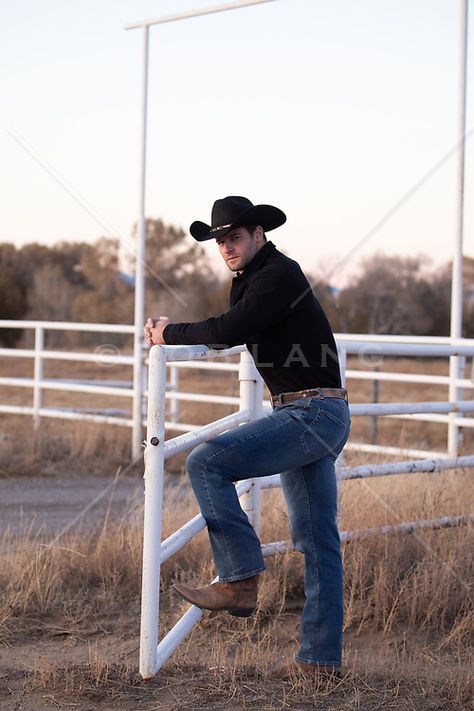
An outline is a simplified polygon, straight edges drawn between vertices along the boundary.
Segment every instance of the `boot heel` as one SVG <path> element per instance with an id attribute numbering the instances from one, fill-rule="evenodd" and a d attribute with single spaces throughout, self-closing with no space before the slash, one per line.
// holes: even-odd
<path id="1" fill-rule="evenodd" d="M 238 617 L 250 617 L 253 613 L 255 610 L 255 608 L 240 608 L 238 609 L 229 609 L 228 611 L 230 615 Z"/>

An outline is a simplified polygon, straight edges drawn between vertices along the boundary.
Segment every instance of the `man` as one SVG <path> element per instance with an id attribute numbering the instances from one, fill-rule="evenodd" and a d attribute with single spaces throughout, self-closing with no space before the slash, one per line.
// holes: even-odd
<path id="1" fill-rule="evenodd" d="M 292 540 L 305 559 L 305 602 L 301 622 L 301 646 L 295 658 L 294 667 L 307 673 L 336 673 L 342 662 L 342 565 L 336 517 L 337 502 L 335 460 L 347 440 L 350 422 L 346 391 L 342 389 L 336 347 L 331 329 L 322 309 L 298 264 L 278 251 L 264 234 L 282 225 L 287 219 L 282 211 L 270 205 L 253 205 L 247 198 L 232 196 L 214 202 L 210 225 L 195 221 L 189 229 L 196 241 L 215 239 L 225 263 L 235 273 L 230 294 L 230 309 L 220 316 L 195 323 L 171 323 L 168 318 L 148 319 L 144 334 L 149 344 L 206 344 L 212 347 L 223 348 L 245 343 L 270 391 L 274 409 L 269 415 L 241 426 L 195 448 L 187 459 L 187 470 L 207 527 L 219 581 L 200 590 L 176 583 L 175 589 L 188 601 L 206 610 L 226 610 L 232 615 L 249 616 L 257 606 L 258 576 L 265 568 L 258 537 L 239 504 L 234 485 L 238 479 L 260 477 L 280 472 L 283 492 L 287 503 Z"/>

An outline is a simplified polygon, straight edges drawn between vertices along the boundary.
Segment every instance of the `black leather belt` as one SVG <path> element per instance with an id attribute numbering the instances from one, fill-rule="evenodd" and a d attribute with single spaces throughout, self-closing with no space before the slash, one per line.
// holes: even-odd
<path id="1" fill-rule="evenodd" d="M 343 388 L 317 388 L 313 389 L 310 389 L 292 392 L 282 393 L 271 397 L 273 408 L 295 400 L 309 397 L 322 399 L 326 397 L 334 397 L 343 399 L 347 401 L 347 390 Z"/>

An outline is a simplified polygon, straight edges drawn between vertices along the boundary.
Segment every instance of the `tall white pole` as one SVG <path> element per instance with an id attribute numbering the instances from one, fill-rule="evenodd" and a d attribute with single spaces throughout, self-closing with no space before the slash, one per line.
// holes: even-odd
<path id="1" fill-rule="evenodd" d="M 173 22 L 196 17 L 252 6 L 275 1 L 276 0 L 233 0 L 235 1 L 226 3 L 198 9 L 187 11 L 172 15 L 165 16 L 158 18 L 153 18 L 129 24 L 125 26 L 125 30 L 136 29 L 142 27 Z"/>
<path id="2" fill-rule="evenodd" d="M 133 409 L 132 454 L 133 459 L 137 459 L 140 454 L 142 435 L 143 353 L 144 339 L 143 333 L 144 325 L 146 238 L 146 157 L 147 135 L 147 104 L 148 82 L 149 42 L 149 27 L 145 26 L 143 33 L 144 44 L 143 49 L 142 106 L 141 139 L 140 192 L 139 209 L 139 221 L 137 233 L 135 277 L 134 330 L 134 373 L 133 382 L 134 386 Z"/>
<path id="3" fill-rule="evenodd" d="M 461 26 L 460 79 L 459 136 L 457 228 L 452 267 L 451 314 L 450 336 L 454 339 L 462 337 L 463 295 L 463 244 L 464 210 L 465 162 L 466 105 L 467 87 L 467 56 L 468 34 L 468 0 L 461 0 Z M 449 398 L 451 402 L 457 401 L 461 395 L 460 388 L 456 385 L 455 380 L 461 377 L 461 361 L 459 356 L 451 356 L 450 361 L 450 379 Z M 459 447 L 459 429 L 454 422 L 455 414 L 450 416 L 451 421 L 448 426 L 448 452 L 450 456 L 457 456 Z"/>
<path id="4" fill-rule="evenodd" d="M 133 402 L 132 455 L 133 459 L 137 459 L 140 454 L 142 435 L 142 424 L 143 366 L 145 287 L 145 275 L 146 217 L 145 210 L 146 176 L 147 107 L 148 81 L 149 47 L 149 28 L 153 25 L 181 20 L 275 1 L 276 0 L 235 0 L 231 2 L 159 18 L 154 18 L 127 25 L 125 29 L 132 29 L 143 28 L 144 34 L 143 58 L 141 146 L 140 193 L 139 224 L 136 251 L 134 328 L 134 372 L 133 376 L 134 394 Z"/>

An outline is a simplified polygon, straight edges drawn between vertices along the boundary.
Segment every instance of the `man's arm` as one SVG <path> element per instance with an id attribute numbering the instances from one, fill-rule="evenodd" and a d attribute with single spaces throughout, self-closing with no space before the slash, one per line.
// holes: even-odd
<path id="1" fill-rule="evenodd" d="M 216 348 L 230 347 L 243 344 L 252 336 L 272 326 L 288 313 L 291 305 L 301 292 L 301 282 L 288 275 L 278 275 L 268 272 L 255 278 L 250 285 L 242 300 L 222 315 L 198 322 L 169 324 L 161 331 L 165 344 L 180 345 L 205 344 Z"/>

